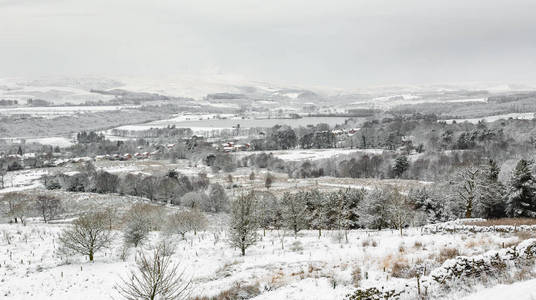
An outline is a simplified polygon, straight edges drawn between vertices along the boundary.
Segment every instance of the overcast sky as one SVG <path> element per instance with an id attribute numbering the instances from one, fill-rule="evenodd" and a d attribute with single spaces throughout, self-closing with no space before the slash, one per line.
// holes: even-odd
<path id="1" fill-rule="evenodd" d="M 0 77 L 22 76 L 26 77 L 56 75 L 77 76 L 83 75 L 160 77 L 178 74 L 238 74 L 250 79 L 272 82 L 352 88 L 375 85 L 477 81 L 516 82 L 536 82 L 536 0 L 395 0 L 391 1 L 377 0 L 322 1 L 306 0 L 13 0 L 0 0 Z"/>

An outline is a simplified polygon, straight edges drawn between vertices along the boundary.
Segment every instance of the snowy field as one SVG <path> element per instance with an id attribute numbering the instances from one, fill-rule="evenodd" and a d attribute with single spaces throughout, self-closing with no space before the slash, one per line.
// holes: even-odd
<path id="1" fill-rule="evenodd" d="M 94 264 L 81 256 L 67 256 L 58 252 L 58 235 L 68 224 L 44 224 L 32 219 L 27 226 L 8 224 L 0 224 L 0 295 L 10 299 L 121 299 L 113 287 L 133 267 L 136 251 L 148 251 L 164 239 L 174 245 L 173 261 L 179 263 L 192 282 L 191 296 L 214 296 L 236 285 L 257 287 L 257 295 L 251 299 L 342 299 L 357 288 L 385 287 L 403 292 L 400 299 L 416 299 L 416 280 L 412 276 L 414 265 L 426 266 L 428 274 L 436 272 L 445 261 L 460 255 L 471 257 L 490 251 L 498 251 L 505 245 L 515 245 L 527 237 L 522 235 L 490 233 L 425 234 L 420 228 L 406 229 L 402 238 L 398 232 L 389 230 L 377 231 L 356 230 L 347 232 L 347 239 L 342 231 L 326 231 L 319 237 L 317 231 L 302 231 L 295 237 L 289 232 L 275 230 L 266 232 L 266 236 L 259 232 L 260 242 L 248 249 L 245 257 L 227 244 L 227 235 L 218 224 L 212 224 L 211 229 L 197 234 L 189 233 L 184 241 L 178 236 L 168 236 L 152 231 L 150 243 L 129 251 L 124 262 L 121 258 L 122 245 L 119 231 L 111 248 L 96 254 Z M 423 279 L 422 289 L 429 284 L 428 292 L 433 298 L 452 299 L 500 299 L 499 295 L 506 295 L 508 290 L 523 297 L 514 299 L 530 299 L 535 280 L 492 288 L 497 282 L 491 279 L 485 284 L 456 283 L 457 289 L 445 296 L 437 286 Z M 212 216 L 212 220 L 221 220 L 220 216 Z"/>
<path id="2" fill-rule="evenodd" d="M 366 154 L 381 154 L 386 150 L 380 149 L 360 149 L 338 148 L 332 149 L 306 149 L 286 150 L 264 151 L 254 151 L 240 152 L 236 153 L 237 157 L 241 157 L 246 156 L 253 154 L 266 153 L 271 153 L 276 157 L 288 161 L 294 161 L 317 160 L 329 158 L 341 155 L 355 154 L 359 153 Z"/>
<path id="3" fill-rule="evenodd" d="M 527 119 L 529 120 L 534 118 L 536 113 L 532 112 L 527 112 L 529 113 L 514 113 L 498 115 L 482 117 L 483 118 L 461 119 L 454 119 L 440 120 L 438 121 L 443 121 L 449 124 L 453 123 L 454 121 L 458 123 L 467 122 L 475 124 L 479 123 L 478 122 L 483 120 L 487 122 L 492 122 L 503 119 L 511 119 L 509 118 L 518 119 Z"/>
<path id="4" fill-rule="evenodd" d="M 0 108 L 0 116 L 21 115 L 21 114 L 30 115 L 36 117 L 54 118 L 64 116 L 70 116 L 81 113 L 90 112 L 95 112 L 114 111 L 129 108 L 134 108 L 138 106 L 120 106 L 110 105 L 108 106 L 63 106 L 31 107 L 2 108 Z"/>

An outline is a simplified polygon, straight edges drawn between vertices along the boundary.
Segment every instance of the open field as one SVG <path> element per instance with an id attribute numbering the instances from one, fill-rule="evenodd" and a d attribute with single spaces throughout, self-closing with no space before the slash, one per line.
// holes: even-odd
<path id="1" fill-rule="evenodd" d="M 0 249 L 3 254 L 0 293 L 10 299 L 79 299 L 119 298 L 113 286 L 126 276 L 133 265 L 136 252 L 149 250 L 163 239 L 173 244 L 175 253 L 171 256 L 174 261 L 179 262 L 192 282 L 192 296 L 214 296 L 236 285 L 253 287 L 253 299 L 340 299 L 358 286 L 362 288 L 388 286 L 397 290 L 404 290 L 400 299 L 415 299 L 417 289 L 412 267 L 416 264 L 427 266 L 429 272 L 433 272 L 449 259 L 461 255 L 472 257 L 486 252 L 500 250 L 505 245 L 515 245 L 525 239 L 513 234 L 423 234 L 419 228 L 406 229 L 402 238 L 395 230 L 378 231 L 353 230 L 345 233 L 336 231 L 325 231 L 320 238 L 316 231 L 302 231 L 295 237 L 288 232 L 278 230 L 259 232 L 262 240 L 250 249 L 245 257 L 240 257 L 238 252 L 227 245 L 227 236 L 218 223 L 212 223 L 212 229 L 196 234 L 187 234 L 185 241 L 176 236 L 168 237 L 157 232 L 152 232 L 150 242 L 136 249 L 130 249 L 124 262 L 120 257 L 122 252 L 120 239 L 116 239 L 111 248 L 97 254 L 95 263 L 90 263 L 82 256 L 67 257 L 58 252 L 57 237 L 66 224 L 44 224 L 31 220 L 27 226 L 0 224 Z M 466 286 L 446 296 L 433 282 L 422 282 L 423 288 L 428 286 L 428 294 L 457 300 L 463 295 L 486 287 L 503 279 L 488 278 L 488 283 L 471 287 Z"/>

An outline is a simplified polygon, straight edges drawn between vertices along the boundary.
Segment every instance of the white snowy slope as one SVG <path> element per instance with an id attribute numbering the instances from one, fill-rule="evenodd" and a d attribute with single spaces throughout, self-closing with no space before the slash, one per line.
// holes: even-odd
<path id="1" fill-rule="evenodd" d="M 532 300 L 536 299 L 536 279 L 519 282 L 509 285 L 499 285 L 489 288 L 485 289 L 462 298 L 462 300 L 505 300 L 509 299 L 522 300 Z"/>

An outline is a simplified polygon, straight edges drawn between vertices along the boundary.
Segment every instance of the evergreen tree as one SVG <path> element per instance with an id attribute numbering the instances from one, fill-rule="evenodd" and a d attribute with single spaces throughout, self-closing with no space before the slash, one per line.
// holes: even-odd
<path id="1" fill-rule="evenodd" d="M 287 228 L 292 230 L 295 235 L 301 230 L 306 228 L 307 223 L 306 214 L 306 210 L 307 208 L 305 198 L 305 192 L 300 192 L 295 194 L 291 194 L 287 192 L 283 196 L 281 203 L 282 207 L 282 214 L 283 220 Z"/>
<path id="2" fill-rule="evenodd" d="M 505 216 L 505 187 L 498 179 L 498 175 L 500 170 L 495 161 L 489 160 L 488 164 L 484 169 L 481 175 L 478 186 L 479 192 L 479 198 L 475 206 L 475 216 L 483 218 L 499 218 Z"/>
<path id="3" fill-rule="evenodd" d="M 509 183 L 507 203 L 506 204 L 506 211 L 508 216 L 513 217 L 536 217 L 536 205 L 535 196 L 536 188 L 533 175 L 531 169 L 532 162 L 522 159 L 517 164 L 513 172 Z"/>
<path id="4" fill-rule="evenodd" d="M 307 223 L 310 225 L 311 229 L 315 229 L 318 230 L 319 238 L 322 234 L 322 229 L 327 229 L 327 212 L 329 205 L 326 195 L 321 193 L 317 189 L 307 192 L 306 199 L 306 203 L 307 211 L 306 215 L 308 216 Z"/>
<path id="5" fill-rule="evenodd" d="M 409 168 L 409 162 L 407 156 L 403 155 L 396 158 L 395 163 L 392 169 L 394 176 L 398 178 L 402 176 L 405 171 Z"/>
<path id="6" fill-rule="evenodd" d="M 359 223 L 363 226 L 369 228 L 376 229 L 380 230 L 389 226 L 389 205 L 392 191 L 389 189 L 375 189 L 375 190 L 368 192 L 359 206 Z"/>

